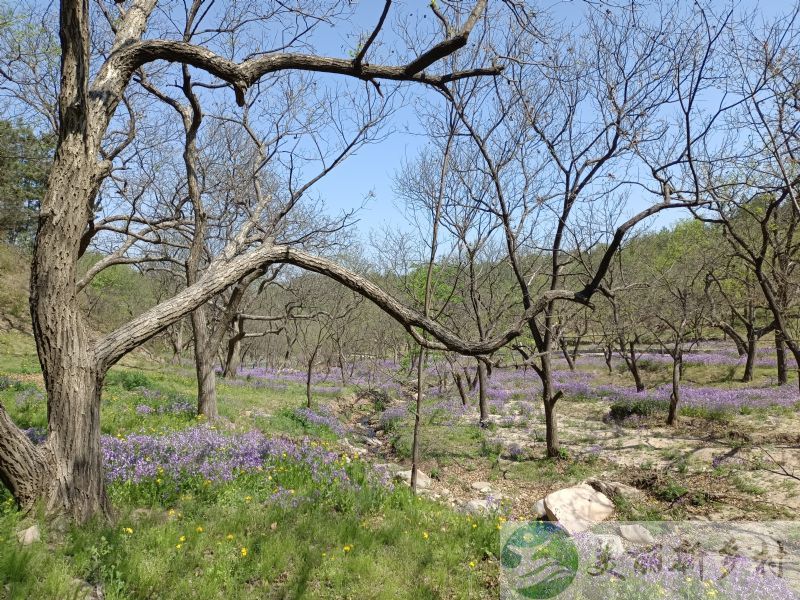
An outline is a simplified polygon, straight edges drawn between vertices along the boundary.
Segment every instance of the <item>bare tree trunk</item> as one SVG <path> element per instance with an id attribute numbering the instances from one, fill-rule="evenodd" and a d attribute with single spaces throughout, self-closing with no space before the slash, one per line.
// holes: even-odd
<path id="1" fill-rule="evenodd" d="M 479 425 L 482 429 L 488 426 L 488 411 L 486 394 L 487 388 L 486 365 L 482 362 L 478 361 L 477 374 L 479 394 Z"/>
<path id="2" fill-rule="evenodd" d="M 603 349 L 604 358 L 609 374 L 613 373 L 612 361 L 613 355 L 613 345 L 609 343 Z"/>
<path id="3" fill-rule="evenodd" d="M 542 351 L 541 362 L 541 368 L 539 374 L 542 385 L 542 398 L 545 415 L 546 435 L 546 455 L 551 458 L 560 457 L 560 447 L 555 406 L 560 394 L 554 394 L 550 358 L 549 353 Z"/>
<path id="4" fill-rule="evenodd" d="M 312 396 L 311 385 L 313 370 L 314 363 L 320 346 L 316 346 L 313 351 L 307 362 L 306 379 L 306 390 L 307 408 L 311 409 L 312 405 Z"/>
<path id="5" fill-rule="evenodd" d="M 757 347 L 757 337 L 751 327 L 748 331 L 746 351 L 746 361 L 742 378 L 742 382 L 749 382 L 753 381 L 755 360 Z"/>
<path id="6" fill-rule="evenodd" d="M 637 392 L 643 392 L 645 389 L 638 366 L 638 360 L 635 349 L 635 342 L 629 342 L 628 355 L 625 355 L 625 361 L 632 376 L 633 377 Z"/>
<path id="7" fill-rule="evenodd" d="M 422 406 L 424 375 L 424 366 L 423 368 L 425 349 L 420 346 L 420 353 L 417 365 L 417 378 L 414 420 L 412 439 L 412 469 L 411 486 L 414 493 L 416 494 L 417 488 L 417 476 L 419 468 L 420 456 L 421 410 Z"/>
<path id="8" fill-rule="evenodd" d="M 229 339 L 225 365 L 222 376 L 226 378 L 236 377 L 239 366 L 241 363 L 241 341 L 244 336 L 238 332 Z"/>
<path id="9" fill-rule="evenodd" d="M 97 168 L 92 143 L 86 140 L 86 114 L 70 104 L 86 101 L 75 98 L 68 100 L 69 90 L 62 90 L 62 130 L 40 216 L 31 275 L 31 311 L 34 334 L 48 398 L 48 439 L 39 449 L 32 445 L 1 410 L 0 421 L 0 477 L 23 508 L 31 508 L 34 500 L 43 499 L 48 513 L 65 513 L 81 523 L 96 514 L 109 515 L 109 506 L 105 491 L 100 443 L 100 392 L 105 371 L 94 355 L 88 329 L 80 309 L 75 287 L 79 245 L 74 242 L 80 240 L 87 223 L 88 208 L 96 195 L 94 180 Z M 82 198 L 84 210 L 74 210 L 74 196 Z M 70 18 L 84 19 L 88 16 L 73 14 Z M 72 59 L 63 56 L 63 65 Z"/>
<path id="10" fill-rule="evenodd" d="M 666 424 L 670 426 L 674 425 L 677 414 L 677 409 L 680 399 L 680 386 L 682 367 L 682 355 L 679 351 L 673 358 L 672 381 L 672 390 L 670 399 L 669 412 Z"/>
<path id="11" fill-rule="evenodd" d="M 788 381 L 788 376 L 786 362 L 786 355 L 784 338 L 783 333 L 778 327 L 775 331 L 774 336 L 776 355 L 777 369 L 778 385 L 785 385 Z"/>
<path id="12" fill-rule="evenodd" d="M 462 406 L 467 406 L 468 400 L 467 393 L 464 384 L 463 378 L 461 374 L 453 371 L 452 376 L 456 385 L 458 392 L 462 402 Z"/>
<path id="13" fill-rule="evenodd" d="M 470 391 L 475 391 L 477 387 L 478 383 L 478 377 L 477 370 L 474 376 L 470 374 L 469 369 L 466 367 L 463 368 L 464 375 Z"/>
<path id="14" fill-rule="evenodd" d="M 563 355 L 568 365 L 569 371 L 575 371 L 575 362 L 573 357 L 571 354 L 566 342 L 563 338 L 559 338 L 558 342 L 561 349 Z"/>

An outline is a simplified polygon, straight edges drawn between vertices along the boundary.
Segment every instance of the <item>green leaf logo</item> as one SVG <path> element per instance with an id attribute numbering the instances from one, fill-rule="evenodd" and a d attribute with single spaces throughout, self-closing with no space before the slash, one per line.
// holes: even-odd
<path id="1" fill-rule="evenodd" d="M 501 553 L 501 562 L 507 582 L 520 597 L 533 600 L 553 598 L 565 590 L 573 581 L 578 570 L 579 556 L 575 544 L 566 532 L 555 524 L 547 522 L 533 522 L 521 526 L 514 531 L 505 543 Z"/>

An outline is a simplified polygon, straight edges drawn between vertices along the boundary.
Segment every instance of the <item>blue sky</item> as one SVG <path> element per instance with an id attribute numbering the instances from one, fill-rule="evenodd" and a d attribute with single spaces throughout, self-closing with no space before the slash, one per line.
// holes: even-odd
<path id="1" fill-rule="evenodd" d="M 407 107 L 394 116 L 393 125 L 397 132 L 379 144 L 368 146 L 349 159 L 317 186 L 317 192 L 324 200 L 329 210 L 334 213 L 360 204 L 371 191 L 374 195 L 359 213 L 360 221 L 356 227 L 360 235 L 365 239 L 370 232 L 388 226 L 410 229 L 406 223 L 393 191 L 394 177 L 404 160 L 412 159 L 424 145 L 421 126 L 413 109 Z M 736 3 L 736 12 L 746 13 L 754 11 L 766 20 L 788 9 L 791 3 L 783 1 L 742 0 Z M 546 3 L 555 18 L 580 27 L 582 11 L 585 5 L 579 0 L 565 0 Z M 376 21 L 384 2 L 377 0 L 367 0 L 358 3 L 353 21 L 355 30 L 369 31 Z M 318 35 L 324 51 L 339 56 L 344 56 L 353 43 L 339 30 L 327 28 Z M 665 211 L 650 222 L 650 226 L 661 227 L 689 215 L 685 211 Z M 406 10 L 427 10 L 427 1 L 407 0 L 401 3 Z M 716 5 L 721 10 L 730 3 L 719 1 Z"/>

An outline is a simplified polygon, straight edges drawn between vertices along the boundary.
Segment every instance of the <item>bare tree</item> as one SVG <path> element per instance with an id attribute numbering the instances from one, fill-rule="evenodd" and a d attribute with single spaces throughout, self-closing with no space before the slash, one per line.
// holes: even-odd
<path id="1" fill-rule="evenodd" d="M 109 334 L 100 337 L 91 332 L 77 300 L 78 282 L 76 267 L 82 250 L 95 235 L 95 200 L 120 155 L 131 142 L 131 135 L 116 143 L 109 129 L 136 72 L 151 62 L 165 61 L 187 65 L 213 76 L 215 84 L 233 88 L 238 105 L 245 105 L 247 92 L 265 75 L 299 70 L 342 75 L 377 84 L 380 79 L 439 85 L 466 77 L 498 72 L 494 67 L 439 74 L 426 71 L 439 60 L 463 47 L 484 11 L 486 0 L 479 0 L 461 26 L 448 28 L 448 35 L 396 67 L 367 62 L 367 54 L 384 23 L 383 17 L 354 58 L 338 59 L 293 51 L 317 7 L 310 3 L 308 12 L 270 3 L 259 18 L 240 22 L 240 27 L 297 21 L 297 37 L 274 50 L 246 56 L 216 53 L 212 34 L 201 45 L 185 42 L 181 34 L 161 38 L 146 34 L 157 0 L 140 0 L 116 5 L 106 27 L 107 47 L 101 38 L 92 39 L 89 31 L 101 29 L 101 23 L 92 23 L 87 0 L 61 0 L 59 18 L 61 57 L 57 126 L 58 142 L 45 196 L 42 202 L 31 276 L 31 308 L 34 331 L 48 395 L 48 438 L 41 447 L 34 446 L 0 408 L 0 477 L 22 507 L 29 508 L 41 498 L 49 512 L 64 512 L 81 521 L 108 510 L 101 464 L 99 415 L 102 380 L 108 368 L 126 354 L 233 284 L 271 263 L 290 262 L 324 273 L 377 300 L 393 317 L 433 330 L 438 337 L 465 350 L 475 350 L 386 296 L 378 288 L 330 261 L 274 242 L 269 220 L 265 222 L 267 198 L 251 207 L 250 215 L 195 282 L 182 291 Z M 270 216 L 274 226 L 299 200 L 297 189 L 279 211 Z M 204 0 L 195 0 L 196 12 L 210 18 L 208 11 L 199 13 Z M 92 58 L 93 40 L 103 53 Z"/>

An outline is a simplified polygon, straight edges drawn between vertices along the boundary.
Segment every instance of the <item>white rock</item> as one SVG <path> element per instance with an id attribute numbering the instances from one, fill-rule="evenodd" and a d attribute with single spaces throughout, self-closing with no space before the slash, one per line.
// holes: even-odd
<path id="1" fill-rule="evenodd" d="M 20 544 L 27 546 L 40 541 L 41 538 L 40 531 L 37 525 L 32 526 L 18 532 L 17 533 L 17 538 Z"/>
<path id="2" fill-rule="evenodd" d="M 614 505 L 608 497 L 585 483 L 577 486 L 560 490 L 549 494 L 544 500 L 545 508 L 549 520 L 559 522 L 569 533 L 573 534 L 587 530 L 592 526 L 606 519 L 613 513 Z"/>
<path id="3" fill-rule="evenodd" d="M 595 549 L 600 550 L 607 549 L 609 555 L 613 558 L 617 558 L 621 556 L 625 553 L 625 549 L 623 541 L 620 537 L 612 534 L 601 534 L 591 536 L 591 543 Z"/>
<path id="4" fill-rule="evenodd" d="M 545 506 L 544 499 L 540 499 L 536 501 L 533 507 L 533 516 L 541 520 L 547 519 L 547 512 Z"/>
<path id="5" fill-rule="evenodd" d="M 638 524 L 633 524 L 629 525 L 620 525 L 620 535 L 626 540 L 636 544 L 640 544 L 651 545 L 655 543 L 655 539 L 651 533 L 644 527 Z"/>
<path id="6" fill-rule="evenodd" d="M 423 489 L 431 487 L 433 482 L 430 477 L 420 470 L 417 470 L 417 487 Z M 411 484 L 411 470 L 403 470 L 405 471 L 400 471 L 395 474 L 395 478 L 406 483 L 410 486 Z"/>
<path id="7" fill-rule="evenodd" d="M 488 493 L 492 491 L 492 485 L 488 482 L 478 481 L 480 482 L 474 482 L 470 485 L 472 489 L 482 493 Z"/>
<path id="8" fill-rule="evenodd" d="M 378 447 L 383 445 L 383 442 L 377 438 L 367 437 L 365 440 L 365 442 L 368 446 L 373 447 Z"/>
<path id="9" fill-rule="evenodd" d="M 361 456 L 367 453 L 367 449 L 353 445 L 350 441 L 345 439 L 343 442 L 343 447 L 344 445 L 349 453 Z"/>
<path id="10" fill-rule="evenodd" d="M 490 501 L 486 499 L 475 499 L 467 502 L 464 506 L 465 510 L 470 513 L 475 514 L 483 514 L 491 512 L 494 508 Z"/>

